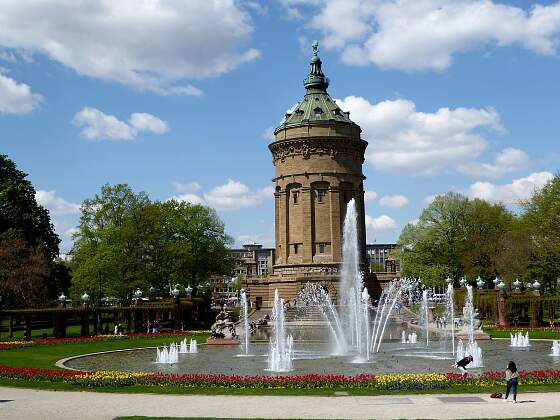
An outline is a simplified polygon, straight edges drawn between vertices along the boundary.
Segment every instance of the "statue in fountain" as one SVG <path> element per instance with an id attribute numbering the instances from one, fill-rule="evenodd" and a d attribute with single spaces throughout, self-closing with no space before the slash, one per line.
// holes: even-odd
<path id="1" fill-rule="evenodd" d="M 229 315 L 223 308 L 222 310 L 215 318 L 216 322 L 210 328 L 212 336 L 207 340 L 207 344 L 239 344 L 240 342 L 237 338 L 235 330 L 235 324 L 230 320 Z"/>

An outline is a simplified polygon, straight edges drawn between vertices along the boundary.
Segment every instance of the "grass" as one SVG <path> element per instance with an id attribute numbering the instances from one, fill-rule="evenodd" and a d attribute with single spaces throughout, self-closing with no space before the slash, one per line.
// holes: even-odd
<path id="1" fill-rule="evenodd" d="M 560 331 L 558 330 L 553 331 L 549 330 L 530 330 L 529 335 L 530 339 L 541 339 L 560 340 Z M 523 330 L 522 328 L 518 329 L 520 330 L 512 329 L 483 328 L 484 332 L 489 334 L 491 338 L 510 338 L 510 334 L 513 334 L 518 331 L 525 333 L 528 330 Z"/>
<path id="2" fill-rule="evenodd" d="M 178 341 L 180 336 L 149 336 L 151 337 L 123 338 L 122 340 L 79 342 L 70 342 L 59 344 L 40 345 L 11 349 L 0 352 L 0 359 L 2 364 L 12 367 L 29 367 L 49 369 L 58 369 L 55 364 L 58 360 L 69 357 L 90 353 L 123 349 L 145 347 L 160 346 L 174 341 Z M 209 334 L 193 334 L 188 336 L 194 338 L 199 342 L 204 342 Z"/>

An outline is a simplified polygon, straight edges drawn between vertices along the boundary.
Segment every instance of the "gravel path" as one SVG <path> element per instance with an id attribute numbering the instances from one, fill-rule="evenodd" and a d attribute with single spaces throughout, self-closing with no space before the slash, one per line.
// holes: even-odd
<path id="1" fill-rule="evenodd" d="M 486 395 L 476 394 L 452 395 L 447 394 L 357 397 L 353 396 L 315 397 L 295 396 L 222 396 L 188 395 L 125 394 L 86 392 L 41 391 L 16 388 L 0 387 L 0 419 L 13 420 L 26 419 L 57 419 L 109 420 L 117 416 L 143 415 L 152 416 L 254 418 L 316 419 L 320 418 L 343 419 L 414 419 L 418 418 L 433 419 L 542 417 L 560 414 L 560 393 L 539 393 L 521 394 L 517 404 L 491 399 Z"/>

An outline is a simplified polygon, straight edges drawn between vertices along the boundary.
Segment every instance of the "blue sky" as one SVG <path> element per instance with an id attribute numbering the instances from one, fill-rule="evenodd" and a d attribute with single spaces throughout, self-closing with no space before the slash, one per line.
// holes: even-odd
<path id="1" fill-rule="evenodd" d="M 38 201 L 50 209 L 65 252 L 71 247 L 70 236 L 79 219 L 79 203 L 99 191 L 104 183 L 127 183 L 157 199 L 177 198 L 214 206 L 238 244 L 252 240 L 273 246 L 272 160 L 268 149 L 270 131 L 303 95 L 302 79 L 307 75 L 312 40 L 319 39 L 324 72 L 332 79 L 329 92 L 363 129 L 363 138 L 370 143 L 365 162 L 368 242 L 396 241 L 403 225 L 415 220 L 433 195 L 451 190 L 514 206 L 550 179 L 559 167 L 560 97 L 560 3 L 555 1 L 374 0 L 184 1 L 93 1 L 53 0 L 49 2 L 6 0 L 0 4 L 0 149 L 28 173 L 36 188 Z"/>

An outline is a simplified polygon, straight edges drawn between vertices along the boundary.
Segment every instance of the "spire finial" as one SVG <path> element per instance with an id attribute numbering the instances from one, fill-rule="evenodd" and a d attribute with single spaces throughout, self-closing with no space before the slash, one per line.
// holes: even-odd
<path id="1" fill-rule="evenodd" d="M 313 54 L 314 56 L 318 56 L 319 48 L 319 44 L 317 40 L 315 40 L 314 42 L 313 40 L 312 46 Z"/>
<path id="2" fill-rule="evenodd" d="M 325 76 L 322 71 L 321 65 L 322 63 L 318 55 L 319 49 L 319 43 L 315 40 L 312 44 L 313 55 L 310 62 L 311 70 L 307 77 L 304 81 L 304 86 L 308 89 L 317 89 L 321 90 L 326 91 L 329 84 L 328 80 Z"/>

